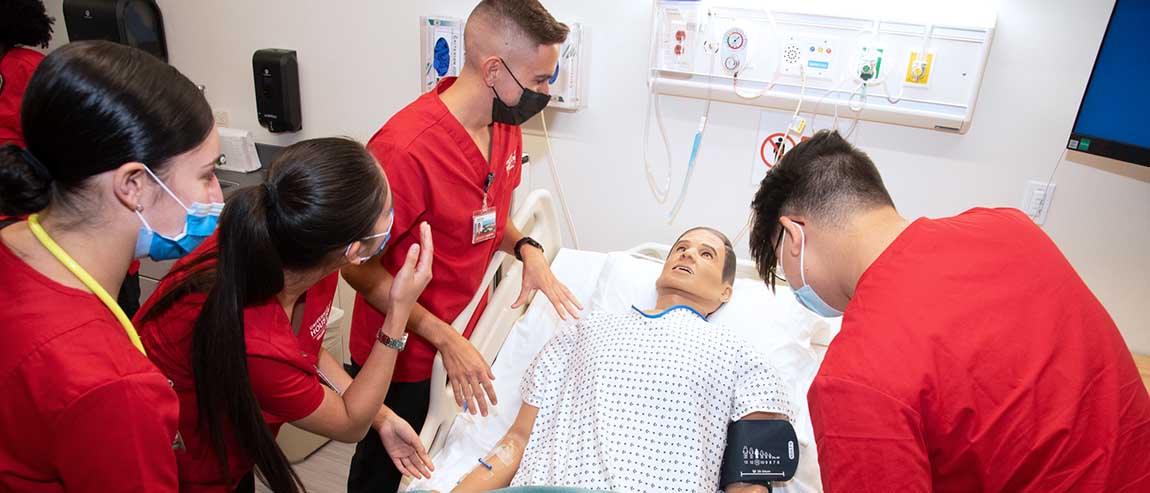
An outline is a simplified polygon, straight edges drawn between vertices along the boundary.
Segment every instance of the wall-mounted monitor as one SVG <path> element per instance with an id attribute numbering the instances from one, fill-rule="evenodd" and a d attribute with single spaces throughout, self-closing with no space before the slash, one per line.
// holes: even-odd
<path id="1" fill-rule="evenodd" d="M 1082 152 L 1111 158 L 1150 167 L 1150 67 L 1150 0 L 1117 0 L 1113 9 L 1108 27 L 1099 50 L 1067 147 Z"/>

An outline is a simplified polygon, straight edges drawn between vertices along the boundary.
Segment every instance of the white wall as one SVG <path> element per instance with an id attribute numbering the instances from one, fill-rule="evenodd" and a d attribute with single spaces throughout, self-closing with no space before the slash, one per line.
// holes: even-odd
<path id="1" fill-rule="evenodd" d="M 366 140 L 393 113 L 418 95 L 418 15 L 466 16 L 475 0 L 380 1 L 162 0 L 172 63 L 207 88 L 207 97 L 217 110 L 229 110 L 231 125 L 256 131 L 258 141 L 288 143 L 297 139 L 338 134 Z M 1026 181 L 1047 179 L 1057 162 L 1074 117 L 1113 3 L 1108 0 L 1001 0 L 997 30 L 972 129 L 964 136 L 864 122 L 856 139 L 878 164 L 900 210 L 908 217 L 953 215 L 973 206 L 1019 206 Z M 715 104 L 699 164 L 681 219 L 673 226 L 664 221 L 666 209 L 651 198 L 643 175 L 641 134 L 647 102 L 645 82 L 650 31 L 651 0 L 549 0 L 544 3 L 562 20 L 583 22 L 590 32 L 589 107 L 576 113 L 547 112 L 551 135 L 584 249 L 615 251 L 646 241 L 669 241 L 687 225 L 707 224 L 735 235 L 742 226 L 754 189 L 747 180 L 759 111 L 751 107 Z M 1150 169 L 1073 155 L 1059 166 L 1055 178 L 1058 188 L 1045 227 L 1116 320 L 1129 345 L 1138 352 L 1150 352 Z M 249 58 L 257 48 L 291 48 L 299 51 L 305 130 L 296 134 L 273 136 L 257 127 Z M 701 101 L 664 99 L 664 114 L 672 136 L 676 175 L 682 174 Z M 527 137 L 534 168 L 524 184 L 552 188 L 541 138 Z M 662 166 L 661 144 L 652 137 L 649 153 Z M 537 119 L 528 125 L 529 133 L 539 129 Z M 58 0 L 49 9 L 59 12 Z"/>

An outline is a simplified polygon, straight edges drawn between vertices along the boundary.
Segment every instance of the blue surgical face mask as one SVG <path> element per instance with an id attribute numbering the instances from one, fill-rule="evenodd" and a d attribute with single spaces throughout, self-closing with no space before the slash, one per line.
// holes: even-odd
<path id="1" fill-rule="evenodd" d="M 832 307 L 823 300 L 805 280 L 805 232 L 802 227 L 796 223 L 800 231 L 801 236 L 800 263 L 800 276 L 803 286 L 797 290 L 793 291 L 796 298 L 803 306 L 812 312 L 820 316 L 830 318 L 842 316 L 844 313 Z M 784 229 L 784 239 L 786 234 Z"/>
<path id="2" fill-rule="evenodd" d="M 136 213 L 143 224 L 138 235 L 135 251 L 135 258 L 148 257 L 157 261 L 176 259 L 185 256 L 197 247 L 215 231 L 224 203 L 207 203 L 193 202 L 190 207 L 185 205 L 149 168 L 145 166 L 147 172 L 186 212 L 184 229 L 181 233 L 173 237 L 164 236 L 153 229 L 137 208 Z"/>
<path id="3" fill-rule="evenodd" d="M 389 213 L 388 225 L 387 230 L 383 233 L 372 235 L 361 239 L 360 243 L 367 243 L 377 238 L 383 238 L 381 242 L 371 254 L 367 256 L 357 256 L 351 261 L 356 264 L 362 264 L 373 258 L 383 251 L 390 239 L 392 226 L 394 222 L 394 208 Z M 351 243 L 346 248 L 344 253 L 349 258 L 351 254 Z"/>

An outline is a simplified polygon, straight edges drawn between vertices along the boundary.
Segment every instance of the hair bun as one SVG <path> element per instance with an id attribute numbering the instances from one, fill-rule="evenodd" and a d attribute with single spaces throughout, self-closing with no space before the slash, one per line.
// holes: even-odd
<path id="1" fill-rule="evenodd" d="M 51 195 L 53 178 L 47 168 L 28 151 L 14 144 L 0 145 L 0 215 L 25 215 L 40 211 L 47 206 Z"/>

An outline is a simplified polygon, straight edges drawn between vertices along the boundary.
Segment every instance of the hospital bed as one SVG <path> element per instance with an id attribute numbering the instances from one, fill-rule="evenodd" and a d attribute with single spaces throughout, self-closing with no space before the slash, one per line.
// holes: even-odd
<path id="1" fill-rule="evenodd" d="M 521 402 L 519 383 L 532 358 L 562 324 L 546 296 L 536 295 L 528 305 L 515 309 L 510 308 L 521 289 L 521 264 L 505 253 L 497 253 L 490 263 L 484 281 L 474 298 L 452 325 L 461 332 L 483 296 L 489 296 L 489 304 L 470 339 L 497 375 L 494 384 L 500 404 L 491 408 L 489 417 L 472 416 L 456 405 L 440 355 L 433 366 L 430 406 L 421 436 L 437 468 L 431 480 L 405 482 L 402 491 L 435 490 L 446 492 L 500 439 L 513 422 Z M 795 478 L 774 490 L 783 493 L 822 492 L 816 453 L 805 395 L 830 340 L 838 330 L 838 320 L 821 319 L 799 306 L 784 283 L 774 294 L 763 284 L 751 260 L 739 260 L 733 299 L 709 319 L 731 327 L 768 355 L 789 387 L 797 412 L 795 426 L 800 439 L 801 466 Z M 626 310 L 632 305 L 654 307 L 656 294 L 653 286 L 670 247 L 655 243 L 643 244 L 625 252 L 603 253 L 561 249 L 560 223 L 550 193 L 537 190 L 529 195 L 512 219 L 521 231 L 541 242 L 554 272 L 589 310 Z"/>

